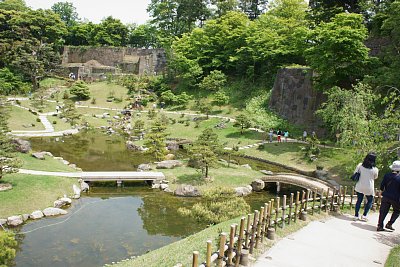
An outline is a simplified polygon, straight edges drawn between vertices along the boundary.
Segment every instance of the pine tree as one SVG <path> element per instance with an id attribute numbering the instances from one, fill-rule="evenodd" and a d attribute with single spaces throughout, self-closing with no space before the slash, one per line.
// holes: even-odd
<path id="1" fill-rule="evenodd" d="M 155 159 L 160 161 L 164 159 L 168 152 L 166 148 L 166 146 L 165 139 L 167 135 L 166 131 L 166 127 L 161 121 L 157 119 L 152 125 L 149 131 L 150 132 L 146 134 L 145 141 L 145 145 L 148 149 L 145 153 L 152 155 Z"/>

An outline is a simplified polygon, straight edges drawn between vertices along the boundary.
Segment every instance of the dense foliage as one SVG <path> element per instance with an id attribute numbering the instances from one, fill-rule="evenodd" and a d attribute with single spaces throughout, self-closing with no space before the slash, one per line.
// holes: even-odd
<path id="1" fill-rule="evenodd" d="M 192 217 L 201 222 L 206 222 L 210 224 L 214 224 L 222 222 L 239 216 L 248 213 L 250 209 L 250 207 L 242 197 L 238 197 L 233 189 L 225 188 L 215 188 L 207 191 L 203 193 L 202 198 L 202 202 L 197 203 L 190 209 L 183 208 L 179 208 L 178 212 L 183 215 Z"/>
<path id="2" fill-rule="evenodd" d="M 5 232 L 1 230 L 0 231 L 0 265 L 1 267 L 10 266 L 16 254 L 17 242 L 14 237 L 14 234 L 11 232 Z"/>

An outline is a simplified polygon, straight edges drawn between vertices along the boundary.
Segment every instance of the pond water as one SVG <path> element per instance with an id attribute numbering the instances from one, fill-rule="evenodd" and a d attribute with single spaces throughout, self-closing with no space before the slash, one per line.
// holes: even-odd
<path id="1" fill-rule="evenodd" d="M 137 186 L 118 188 L 113 186 L 107 187 L 91 187 L 91 192 L 74 202 L 67 215 L 55 218 L 47 218 L 26 224 L 19 231 L 19 248 L 15 262 L 16 266 L 40 266 L 44 267 L 73 266 L 101 266 L 105 264 L 140 255 L 171 243 L 204 229 L 206 225 L 179 215 L 177 211 L 179 207 L 190 207 L 201 199 L 197 198 L 180 198 L 143 186 Z M 43 150 L 52 152 L 56 156 L 60 156 L 86 170 L 90 171 L 99 170 L 135 170 L 138 164 L 151 161 L 151 158 L 146 158 L 142 154 L 126 151 L 123 138 L 116 136 L 112 137 L 93 132 L 89 132 L 70 137 L 31 139 L 33 150 Z M 259 209 L 265 202 L 274 197 L 275 188 L 271 185 L 271 191 L 250 194 L 245 199 L 253 209 Z M 272 166 L 259 165 L 248 160 L 237 159 L 242 164 L 248 163 L 256 168 L 262 168 L 280 172 Z M 290 187 L 282 187 L 281 195 L 293 192 L 298 188 Z"/>

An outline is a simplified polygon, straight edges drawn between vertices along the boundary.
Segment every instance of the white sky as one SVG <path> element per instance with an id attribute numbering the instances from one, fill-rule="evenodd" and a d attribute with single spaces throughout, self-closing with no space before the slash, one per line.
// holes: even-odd
<path id="1" fill-rule="evenodd" d="M 144 24 L 149 18 L 149 17 L 146 11 L 147 7 L 151 0 L 80 0 L 70 0 L 66 1 L 62 0 L 25 0 L 26 5 L 34 9 L 50 9 L 53 4 L 59 2 L 71 2 L 76 9 L 80 19 L 87 19 L 95 23 L 99 23 L 104 18 L 111 15 L 113 17 L 121 20 L 124 24 L 133 23 Z"/>

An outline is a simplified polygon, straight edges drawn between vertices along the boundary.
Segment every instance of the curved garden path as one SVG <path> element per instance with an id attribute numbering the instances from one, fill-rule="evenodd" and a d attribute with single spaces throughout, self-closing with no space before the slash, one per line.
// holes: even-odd
<path id="1" fill-rule="evenodd" d="M 353 221 L 351 213 L 318 221 L 313 221 L 300 230 L 280 240 L 271 248 L 266 252 L 259 256 L 253 267 L 298 267 L 302 266 L 313 267 L 336 267 L 355 266 L 372 267 L 383 266 L 392 247 L 400 243 L 400 236 L 399 232 L 375 232 L 379 214 L 377 212 L 369 214 L 369 222 Z M 392 226 L 396 229 L 400 229 L 400 223 L 399 220 Z M 386 220 L 388 221 L 389 214 Z"/>

